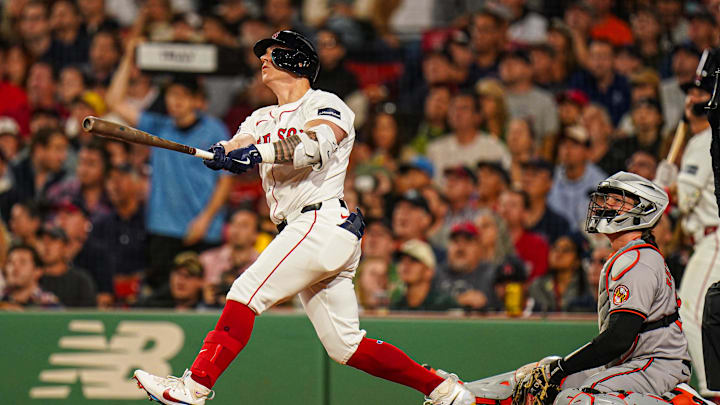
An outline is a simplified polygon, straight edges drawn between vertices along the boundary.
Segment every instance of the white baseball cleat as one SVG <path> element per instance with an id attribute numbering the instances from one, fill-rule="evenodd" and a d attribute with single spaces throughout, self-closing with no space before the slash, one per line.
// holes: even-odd
<path id="1" fill-rule="evenodd" d="M 476 396 L 455 378 L 452 375 L 447 378 L 431 392 L 424 405 L 476 405 Z"/>
<path id="2" fill-rule="evenodd" d="M 191 377 L 191 372 L 186 369 L 182 377 L 178 377 L 168 376 L 164 378 L 153 375 L 142 370 L 135 370 L 134 376 L 139 388 L 145 391 L 150 399 L 168 405 L 204 405 L 206 399 L 212 399 L 215 395 L 214 391 L 194 381 Z"/>

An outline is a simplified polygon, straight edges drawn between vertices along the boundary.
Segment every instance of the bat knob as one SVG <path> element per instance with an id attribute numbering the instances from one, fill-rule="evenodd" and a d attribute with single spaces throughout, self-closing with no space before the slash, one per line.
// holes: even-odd
<path id="1" fill-rule="evenodd" d="M 91 131 L 96 117 L 92 116 L 88 116 L 83 119 L 82 124 L 82 128 L 86 131 Z"/>

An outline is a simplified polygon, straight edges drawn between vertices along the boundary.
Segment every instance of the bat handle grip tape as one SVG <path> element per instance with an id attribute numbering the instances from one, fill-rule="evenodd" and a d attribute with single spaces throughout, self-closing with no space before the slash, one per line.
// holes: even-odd
<path id="1" fill-rule="evenodd" d="M 199 157 L 206 160 L 212 160 L 214 156 L 211 152 L 205 150 L 195 149 L 193 153 L 192 154 L 197 157 Z"/>

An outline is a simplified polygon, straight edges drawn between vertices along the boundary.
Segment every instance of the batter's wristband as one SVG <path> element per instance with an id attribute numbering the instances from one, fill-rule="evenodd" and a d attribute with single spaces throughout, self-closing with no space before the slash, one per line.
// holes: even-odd
<path id="1" fill-rule="evenodd" d="M 261 156 L 263 163 L 275 163 L 275 159 L 276 157 L 274 145 L 271 143 L 266 143 L 264 144 L 260 144 L 254 145 L 257 149 Z"/>

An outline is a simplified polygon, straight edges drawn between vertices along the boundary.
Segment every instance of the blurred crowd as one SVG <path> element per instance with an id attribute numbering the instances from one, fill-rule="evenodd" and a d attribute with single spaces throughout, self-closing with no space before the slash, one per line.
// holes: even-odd
<path id="1" fill-rule="evenodd" d="M 607 176 L 624 169 L 652 180 L 686 108 L 682 84 L 693 79 L 702 50 L 719 45 L 720 0 L 474 0 L 6 0 L 1 4 L 0 37 L 0 308 L 45 307 L 153 307 L 192 309 L 221 307 L 232 281 L 250 265 L 278 231 L 268 218 L 268 207 L 256 172 L 232 177 L 207 170 L 198 159 L 176 153 L 97 138 L 82 131 L 82 119 L 90 114 L 126 122 L 156 135 L 203 148 L 230 136 L 254 109 L 277 102 L 261 81 L 253 43 L 281 29 L 294 29 L 313 39 L 322 68 L 314 87 L 338 94 L 355 111 L 357 136 L 346 178 L 345 199 L 350 208 L 361 207 L 367 220 L 362 259 L 354 281 L 362 310 L 505 312 L 512 315 L 552 312 L 595 312 L 600 270 L 612 250 L 603 238 L 584 233 L 589 191 Z M 233 75 L 170 74 L 141 70 L 136 63 L 136 49 L 152 42 L 208 43 L 234 58 L 237 68 Z M 678 285 L 692 245 L 679 227 L 677 210 L 668 209 L 654 232 Z"/>

